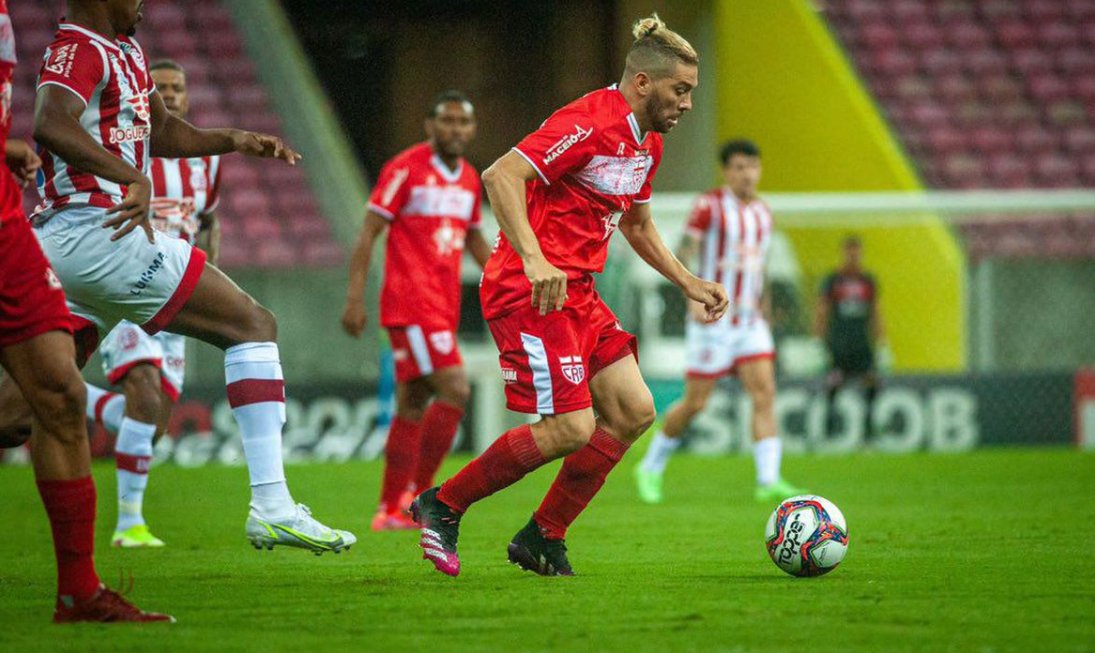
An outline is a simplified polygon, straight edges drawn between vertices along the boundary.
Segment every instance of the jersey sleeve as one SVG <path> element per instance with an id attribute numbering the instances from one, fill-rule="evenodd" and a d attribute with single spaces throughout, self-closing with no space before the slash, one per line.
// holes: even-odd
<path id="1" fill-rule="evenodd" d="M 217 209 L 220 199 L 221 173 L 220 156 L 213 156 L 209 158 L 208 165 L 210 184 L 210 190 L 206 207 L 201 215 L 210 215 Z"/>
<path id="2" fill-rule="evenodd" d="M 377 213 L 389 221 L 394 220 L 407 201 L 409 185 L 406 183 L 410 173 L 410 166 L 405 162 L 389 161 L 382 169 L 369 201 L 368 209 Z"/>
<path id="3" fill-rule="evenodd" d="M 512 149 L 530 164 L 544 182 L 549 184 L 557 180 L 570 171 L 584 166 L 593 158 L 595 142 L 594 127 L 592 116 L 587 112 L 578 108 L 564 107 L 551 116 L 535 131 L 527 136 Z"/>
<path id="4" fill-rule="evenodd" d="M 694 203 L 685 228 L 685 232 L 701 240 L 710 225 L 712 217 L 712 198 L 707 194 L 703 194 L 698 197 Z"/>
<path id="5" fill-rule="evenodd" d="M 95 90 L 103 81 L 107 73 L 103 56 L 96 46 L 86 42 L 72 41 L 62 41 L 51 46 L 42 67 L 37 86 L 38 91 L 47 85 L 56 85 L 66 89 L 80 97 L 86 105 L 90 100 Z"/>
<path id="6" fill-rule="evenodd" d="M 483 190 L 481 184 L 477 184 L 477 190 L 475 194 L 475 198 L 470 218 L 467 229 L 480 229 L 482 225 L 482 218 L 481 211 Z"/>
<path id="7" fill-rule="evenodd" d="M 645 179 L 644 182 L 634 200 L 635 203 L 647 203 L 651 201 L 652 195 L 652 183 L 660 164 L 662 156 L 662 146 L 660 138 L 655 147 L 652 157 L 652 162 Z"/>

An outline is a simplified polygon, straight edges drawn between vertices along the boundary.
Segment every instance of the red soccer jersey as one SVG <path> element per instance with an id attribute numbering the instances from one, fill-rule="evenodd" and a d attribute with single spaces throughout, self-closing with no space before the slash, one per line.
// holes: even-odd
<path id="1" fill-rule="evenodd" d="M 422 143 L 403 151 L 383 167 L 370 199 L 368 208 L 391 222 L 386 251 L 385 275 L 381 295 L 381 324 L 386 327 L 414 325 L 444 327 L 454 331 L 458 326 L 461 294 L 460 271 L 467 229 L 479 229 L 481 221 L 481 186 L 477 171 L 462 158 L 456 171 L 449 170 L 428 144 Z"/>
<path id="2" fill-rule="evenodd" d="M 153 226 L 158 230 L 183 239 L 192 244 L 200 226 L 200 218 L 213 212 L 219 201 L 220 171 L 220 156 L 209 156 L 184 159 L 152 158 L 151 177 L 153 184 Z"/>
<path id="3" fill-rule="evenodd" d="M 700 278 L 723 284 L 729 293 L 730 305 L 726 318 L 734 325 L 751 323 L 760 317 L 760 300 L 763 294 L 765 262 L 773 224 L 771 213 L 766 203 L 759 199 L 748 202 L 740 201 L 729 189 L 719 188 L 702 195 L 697 199 L 685 230 L 700 240 Z"/>
<path id="4" fill-rule="evenodd" d="M 11 122 L 11 111 L 14 69 L 16 64 L 15 44 L 13 31 L 5 0 L 0 0 L 0 144 L 6 143 L 10 132 Z M 22 218 L 21 191 L 18 182 L 6 165 L 0 165 L 0 223 L 10 219 Z"/>
<path id="5" fill-rule="evenodd" d="M 540 178 L 527 183 L 528 219 L 547 261 L 566 273 L 570 281 L 592 282 L 591 274 L 603 270 L 606 259 L 608 242 L 621 217 L 633 204 L 650 201 L 651 184 L 662 155 L 662 136 L 657 133 L 642 133 L 627 101 L 615 86 L 589 93 L 555 112 L 535 131 L 513 148 L 535 168 Z M 495 319 L 530 301 L 531 289 L 518 254 L 501 234 L 497 247 L 486 265 L 481 286 L 481 296 L 485 319 Z"/>
<path id="6" fill-rule="evenodd" d="M 122 36 L 111 40 L 78 25 L 62 23 L 44 58 L 37 85 L 38 89 L 53 84 L 73 92 L 87 105 L 79 122 L 92 138 L 112 154 L 148 174 L 151 122 L 149 97 L 155 90 L 142 49 L 135 40 Z M 39 147 L 43 165 L 39 180 L 39 194 L 43 199 L 34 212 L 35 221 L 46 220 L 61 207 L 86 205 L 107 208 L 119 203 L 126 193 L 126 188 L 116 183 L 76 169 L 44 148 Z"/>

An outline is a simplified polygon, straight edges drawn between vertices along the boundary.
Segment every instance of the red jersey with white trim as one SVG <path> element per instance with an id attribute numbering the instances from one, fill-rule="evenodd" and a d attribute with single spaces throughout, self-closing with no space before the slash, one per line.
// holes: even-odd
<path id="1" fill-rule="evenodd" d="M 739 200 L 729 189 L 719 188 L 704 194 L 697 198 L 685 230 L 700 240 L 700 266 L 698 276 L 706 280 L 722 283 L 727 290 L 730 300 L 730 307 L 726 317 L 732 325 L 754 323 L 760 316 L 760 300 L 763 293 L 765 264 L 773 223 L 771 213 L 766 203 L 759 199 L 746 202 Z"/>
<path id="2" fill-rule="evenodd" d="M 635 203 L 646 203 L 651 199 L 651 183 L 662 156 L 662 136 L 657 133 L 641 133 L 636 118 L 616 85 L 590 93 L 556 111 L 534 132 L 512 149 L 534 166 L 540 178 L 529 181 L 526 187 L 528 218 L 546 260 L 567 274 L 568 280 L 592 284 L 592 274 L 603 270 L 607 255 L 608 242 L 622 215 Z M 495 249 L 485 268 L 480 291 L 485 318 L 489 320 L 506 314 L 530 301 L 531 287 L 519 256 L 501 233 Z"/>
<path id="3" fill-rule="evenodd" d="M 149 163 L 149 140 L 151 133 L 150 96 L 155 90 L 142 49 L 135 40 L 123 35 L 111 40 L 78 25 L 62 23 L 44 58 L 37 84 L 39 90 L 50 85 L 60 86 L 77 95 L 86 105 L 79 122 L 90 136 L 106 150 L 147 175 Z M 32 215 L 37 223 L 46 220 L 64 206 L 90 206 L 108 208 L 122 201 L 127 189 L 116 183 L 79 170 L 39 145 L 39 151 L 43 164 L 39 179 L 39 194 L 43 199 Z"/>
<path id="4" fill-rule="evenodd" d="M 153 183 L 152 218 L 153 227 L 172 236 L 181 238 L 192 244 L 200 227 L 200 218 L 212 213 L 219 202 L 220 170 L 220 156 L 208 156 L 183 159 L 153 158 L 151 164 L 151 178 Z"/>
<path id="5" fill-rule="evenodd" d="M 460 272 L 467 230 L 480 228 L 482 190 L 477 170 L 462 158 L 455 170 L 450 170 L 427 143 L 421 143 L 401 152 L 384 166 L 370 198 L 368 208 L 391 222 L 386 249 L 385 273 L 380 302 L 381 324 L 386 327 L 414 325 L 443 327 L 455 331 L 459 322 L 461 287 Z"/>
<path id="6" fill-rule="evenodd" d="M 17 61 L 13 29 L 5 0 L 0 0 L 0 144 L 5 143 L 9 136 L 12 117 L 11 112 L 14 70 Z M 19 184 L 10 170 L 6 165 L 0 165 L 0 223 L 12 219 L 22 218 L 22 196 Z"/>

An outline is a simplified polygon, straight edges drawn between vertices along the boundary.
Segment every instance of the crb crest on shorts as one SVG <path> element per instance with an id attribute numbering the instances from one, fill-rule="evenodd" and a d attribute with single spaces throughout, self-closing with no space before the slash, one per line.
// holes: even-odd
<path id="1" fill-rule="evenodd" d="M 585 377 L 585 369 L 579 356 L 571 357 L 560 357 L 560 369 L 563 376 L 570 382 L 575 385 L 581 384 Z"/>
<path id="2" fill-rule="evenodd" d="M 439 331 L 429 334 L 430 343 L 436 351 L 443 355 L 448 355 L 454 350 L 454 339 L 452 331 Z"/>

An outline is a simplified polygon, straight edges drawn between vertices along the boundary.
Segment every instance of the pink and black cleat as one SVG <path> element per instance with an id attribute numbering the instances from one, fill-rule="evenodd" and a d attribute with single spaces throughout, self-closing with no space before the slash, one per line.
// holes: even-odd
<path id="1" fill-rule="evenodd" d="M 436 569 L 442 573 L 454 577 L 458 576 L 460 571 L 460 563 L 457 551 L 457 543 L 461 514 L 437 499 L 438 486 L 424 492 L 415 499 L 411 505 L 412 516 L 421 528 L 420 546 L 423 550 L 423 559 L 432 562 Z"/>

